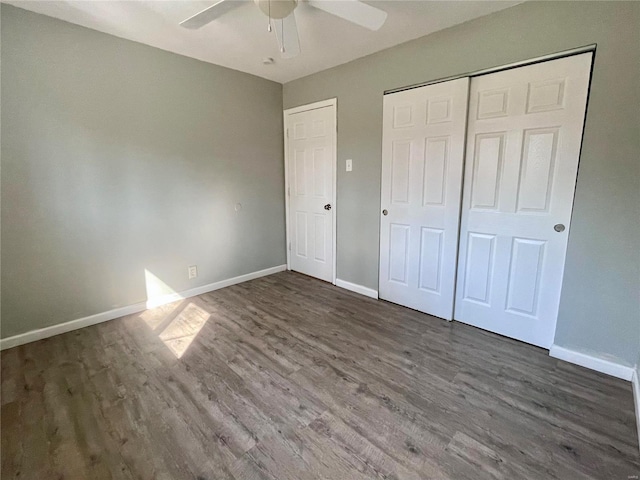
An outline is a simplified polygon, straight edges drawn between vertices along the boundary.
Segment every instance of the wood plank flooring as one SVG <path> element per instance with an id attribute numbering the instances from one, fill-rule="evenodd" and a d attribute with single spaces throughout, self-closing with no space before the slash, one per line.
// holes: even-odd
<path id="1" fill-rule="evenodd" d="M 281 480 L 328 479 L 619 479 L 638 478 L 640 469 L 631 384 L 550 358 L 546 351 L 454 322 L 450 323 L 389 303 L 373 300 L 296 273 L 285 272 L 2 352 L 2 479 L 274 479 Z"/>

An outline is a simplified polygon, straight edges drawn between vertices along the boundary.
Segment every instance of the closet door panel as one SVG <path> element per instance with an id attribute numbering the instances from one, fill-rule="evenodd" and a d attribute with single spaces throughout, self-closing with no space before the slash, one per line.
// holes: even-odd
<path id="1" fill-rule="evenodd" d="M 588 53 L 473 78 L 471 82 L 456 302 L 454 319 L 548 349 L 553 342 L 562 282 L 591 68 L 592 54 Z"/>
<path id="2" fill-rule="evenodd" d="M 453 315 L 460 204 L 468 95 L 468 79 L 464 78 L 384 96 L 380 265 L 379 294 L 381 298 L 449 320 Z"/>

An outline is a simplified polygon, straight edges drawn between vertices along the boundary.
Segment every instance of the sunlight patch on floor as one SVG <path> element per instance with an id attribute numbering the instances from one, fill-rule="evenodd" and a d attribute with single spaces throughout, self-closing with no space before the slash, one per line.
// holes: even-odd
<path id="1" fill-rule="evenodd" d="M 162 326 L 173 312 L 181 305 L 181 302 L 174 302 L 162 305 L 146 310 L 139 315 L 138 318 L 142 319 L 153 331 Z"/>
<path id="2" fill-rule="evenodd" d="M 209 318 L 210 314 L 193 303 L 189 303 L 164 330 L 160 333 L 159 337 L 171 351 L 175 354 L 177 358 L 181 358 L 193 341 Z"/>
<path id="3" fill-rule="evenodd" d="M 209 318 L 209 313 L 191 301 L 187 303 L 183 297 L 150 271 L 145 268 L 145 282 L 147 294 L 147 310 L 141 313 L 138 317 L 144 321 L 149 328 L 153 330 L 174 355 L 178 358 L 182 357 Z"/>

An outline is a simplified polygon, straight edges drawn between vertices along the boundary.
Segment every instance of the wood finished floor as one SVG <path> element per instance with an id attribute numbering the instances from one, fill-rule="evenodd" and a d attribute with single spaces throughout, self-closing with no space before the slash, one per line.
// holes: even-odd
<path id="1" fill-rule="evenodd" d="M 449 323 L 389 303 L 373 300 L 295 273 L 285 272 L 2 352 L 2 478 L 39 479 L 374 479 L 428 478 L 439 479 L 629 479 L 640 472 L 631 384 L 550 358 L 545 351 L 455 322 Z"/>

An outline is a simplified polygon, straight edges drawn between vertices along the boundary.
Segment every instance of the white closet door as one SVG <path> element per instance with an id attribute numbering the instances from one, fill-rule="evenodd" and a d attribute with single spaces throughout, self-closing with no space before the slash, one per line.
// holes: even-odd
<path id="1" fill-rule="evenodd" d="M 334 234 L 333 229 L 335 210 L 333 203 L 333 183 L 335 164 L 335 152 L 336 112 L 335 105 L 303 111 L 287 115 L 288 136 L 287 138 L 288 162 L 290 263 L 291 269 L 329 282 L 333 281 L 334 252 L 333 247 Z"/>
<path id="2" fill-rule="evenodd" d="M 592 57 L 589 53 L 473 78 L 471 83 L 469 116 L 455 319 L 475 326 L 548 349 L 553 341 L 560 297 L 588 89 Z"/>
<path id="3" fill-rule="evenodd" d="M 380 298 L 449 320 L 452 320 L 455 282 L 456 262 L 468 92 L 468 78 L 463 78 L 384 96 L 382 167 L 382 188 L 379 290 Z"/>

